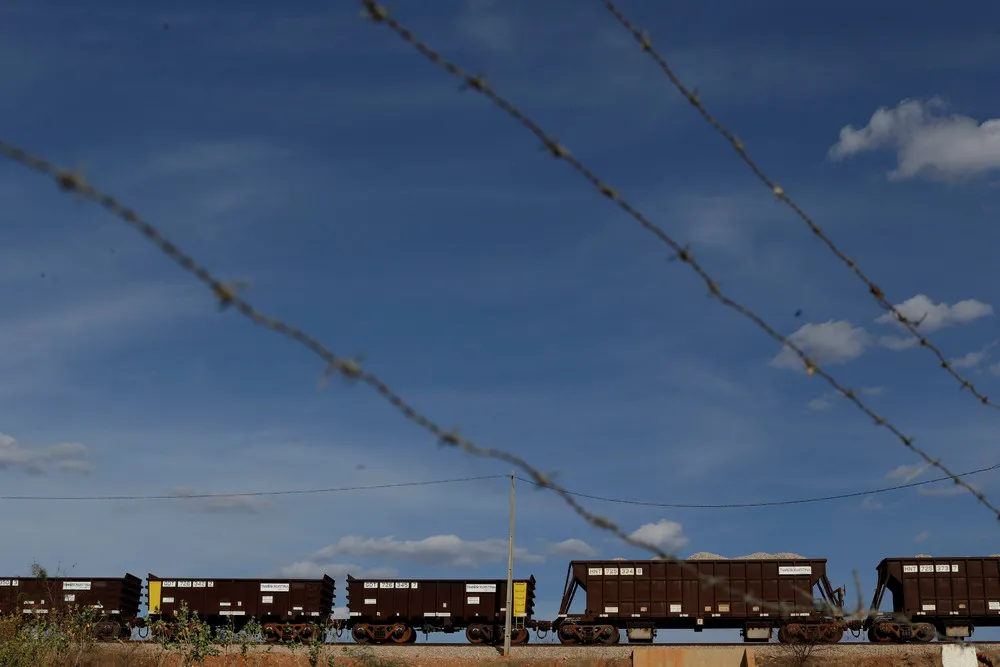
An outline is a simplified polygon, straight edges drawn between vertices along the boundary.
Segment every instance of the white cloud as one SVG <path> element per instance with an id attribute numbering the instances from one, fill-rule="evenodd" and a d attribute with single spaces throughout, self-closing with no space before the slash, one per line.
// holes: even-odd
<path id="1" fill-rule="evenodd" d="M 278 576 L 293 578 L 319 578 L 326 574 L 339 582 L 345 580 L 348 575 L 358 578 L 387 579 L 396 577 L 400 574 L 396 569 L 387 567 L 377 568 L 365 568 L 356 564 L 325 562 L 319 562 L 311 560 L 303 560 L 282 567 L 277 571 Z"/>
<path id="2" fill-rule="evenodd" d="M 944 109 L 946 105 L 936 97 L 925 103 L 918 100 L 904 100 L 894 109 L 879 107 L 874 113 L 866 126 L 858 130 L 849 124 L 841 129 L 839 141 L 829 150 L 829 157 L 837 160 L 863 152 L 881 149 L 895 150 L 897 154 L 897 168 L 887 173 L 891 180 L 900 180 L 922 176 L 943 180 L 972 176 L 1000 168 L 1000 118 L 979 123 L 971 117 L 959 115 L 938 115 L 932 112 Z"/>
<path id="3" fill-rule="evenodd" d="M 88 451 L 87 447 L 78 443 L 62 443 L 43 447 L 23 445 L 11 436 L 0 433 L 0 470 L 13 469 L 36 475 L 52 472 L 87 473 L 93 471 L 93 466 L 86 458 Z"/>
<path id="4" fill-rule="evenodd" d="M 598 553 L 596 549 L 584 541 L 576 538 L 572 538 L 557 543 L 551 544 L 546 550 L 549 555 L 573 558 L 577 557 L 584 558 L 594 557 Z"/>
<path id="5" fill-rule="evenodd" d="M 930 298 L 922 294 L 918 294 L 900 304 L 896 304 L 895 308 L 912 323 L 917 325 L 918 330 L 926 334 L 953 325 L 970 323 L 978 319 L 993 315 L 993 306 L 974 299 L 966 299 L 950 305 L 944 302 L 935 304 Z M 883 324 L 893 323 L 902 328 L 903 326 L 893 313 L 885 313 L 874 320 L 876 323 Z M 917 343 L 913 336 L 911 346 Z"/>
<path id="6" fill-rule="evenodd" d="M 917 543 L 923 542 L 927 540 L 930 536 L 930 532 L 925 530 L 915 536 L 913 541 Z"/>
<path id="7" fill-rule="evenodd" d="M 655 523 L 648 523 L 641 526 L 630 535 L 631 538 L 646 544 L 657 547 L 667 553 L 672 554 L 687 544 L 689 540 L 683 533 L 682 525 L 678 522 L 663 519 Z"/>
<path id="8" fill-rule="evenodd" d="M 821 366 L 843 364 L 861 356 L 872 342 L 872 337 L 861 327 L 855 327 L 849 321 L 843 320 L 837 321 L 830 320 L 817 324 L 809 323 L 804 325 L 788 337 L 789 341 L 796 345 L 806 353 L 813 361 Z M 786 346 L 771 362 L 772 366 L 804 371 L 806 367 L 798 355 Z"/>
<path id="9" fill-rule="evenodd" d="M 887 479 L 898 480 L 905 484 L 914 480 L 926 471 L 930 466 L 925 463 L 923 464 L 915 464 L 911 465 L 905 464 L 900 465 L 888 472 L 885 476 Z"/>
<path id="10" fill-rule="evenodd" d="M 475 567 L 486 563 L 507 561 L 509 544 L 507 540 L 497 538 L 478 541 L 466 541 L 455 535 L 437 535 L 418 540 L 397 540 L 392 536 L 377 538 L 365 538 L 357 536 L 344 536 L 336 543 L 320 550 L 313 556 L 313 560 L 341 556 L 346 556 L 417 562 L 423 564 L 459 567 Z M 515 559 L 521 562 L 530 563 L 544 562 L 544 556 L 531 553 L 522 548 L 515 547 Z"/>

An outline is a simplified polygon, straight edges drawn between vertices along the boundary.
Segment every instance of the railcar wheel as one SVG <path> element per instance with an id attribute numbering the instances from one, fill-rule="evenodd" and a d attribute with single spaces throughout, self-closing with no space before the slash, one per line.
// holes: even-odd
<path id="1" fill-rule="evenodd" d="M 467 627 L 466 634 L 467 639 L 470 643 L 477 644 L 485 644 L 488 640 L 488 634 L 484 626 L 479 624 L 472 624 Z"/>
<path id="2" fill-rule="evenodd" d="M 514 644 L 528 644 L 530 637 L 528 629 L 523 627 L 521 628 L 512 628 L 511 642 Z"/>
<path id="3" fill-rule="evenodd" d="M 359 644 L 369 644 L 371 641 L 363 625 L 355 625 L 351 631 L 351 635 L 355 642 Z"/>
<path id="4" fill-rule="evenodd" d="M 916 641 L 924 643 L 933 641 L 937 633 L 935 627 L 928 623 L 918 623 L 914 628 L 914 637 Z"/>
<path id="5" fill-rule="evenodd" d="M 576 634 L 571 631 L 575 626 L 567 624 L 563 624 L 558 627 L 557 634 L 560 643 L 568 645 L 574 645 L 579 643 Z"/>
<path id="6" fill-rule="evenodd" d="M 409 626 L 401 623 L 397 623 L 392 626 L 389 634 L 393 643 L 402 644 L 411 643 L 411 639 L 415 636 L 413 629 Z"/>
<path id="7" fill-rule="evenodd" d="M 121 632 L 121 626 L 116 621 L 100 621 L 95 626 L 93 632 L 94 637 L 99 641 L 110 641 L 116 638 Z"/>
<path id="8" fill-rule="evenodd" d="M 620 643 L 620 632 L 618 628 L 609 625 L 602 627 L 598 642 L 605 645 L 612 645 Z"/>

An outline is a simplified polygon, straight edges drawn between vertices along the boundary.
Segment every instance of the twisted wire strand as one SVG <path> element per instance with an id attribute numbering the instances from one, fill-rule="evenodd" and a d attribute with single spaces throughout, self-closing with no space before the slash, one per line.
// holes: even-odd
<path id="1" fill-rule="evenodd" d="M 917 339 L 919 346 L 930 350 L 937 358 L 941 368 L 958 382 L 961 390 L 967 390 L 984 405 L 1000 410 L 1000 404 L 991 401 L 976 389 L 973 383 L 956 371 L 952 363 L 935 344 L 918 330 L 922 318 L 916 320 L 906 317 L 886 296 L 884 292 L 823 230 L 788 194 L 775 180 L 768 176 L 748 152 L 744 144 L 707 109 L 695 91 L 688 89 L 652 44 L 647 33 L 641 30 L 625 16 L 612 0 L 599 0 L 605 7 L 639 43 L 641 49 L 653 59 L 677 90 L 685 97 L 712 128 L 730 143 L 738 155 L 754 174 L 778 199 L 789 207 L 808 227 L 813 234 L 868 287 L 868 291 L 881 308 L 888 312 Z"/>
<path id="2" fill-rule="evenodd" d="M 979 503 L 988 509 L 1000 520 L 1000 510 L 982 494 L 914 443 L 914 438 L 906 436 L 896 426 L 867 406 L 854 390 L 845 387 L 829 373 L 820 367 L 798 346 L 776 330 L 753 311 L 725 295 L 715 280 L 696 260 L 690 251 L 679 243 L 660 227 L 650 221 L 611 186 L 601 179 L 535 122 L 492 88 L 482 76 L 472 76 L 434 50 L 391 16 L 386 8 L 373 0 L 361 0 L 366 15 L 374 24 L 385 26 L 434 64 L 464 82 L 463 88 L 480 93 L 538 138 L 554 157 L 569 164 L 601 193 L 674 251 L 675 258 L 688 265 L 705 282 L 710 294 L 724 305 L 749 319 L 772 338 L 791 350 L 802 360 L 809 376 L 818 375 L 879 425 L 890 431 L 903 445 L 930 465 L 940 470 L 956 484 L 972 494 Z"/>
<path id="3" fill-rule="evenodd" d="M 85 181 L 81 174 L 62 169 L 45 159 L 31 154 L 19 147 L 0 139 L 0 154 L 16 163 L 53 179 L 60 189 L 96 203 L 135 229 L 161 250 L 167 257 L 209 287 L 222 309 L 232 308 L 255 324 L 297 342 L 318 356 L 326 364 L 325 377 L 339 374 L 347 380 L 367 384 L 392 404 L 407 419 L 434 435 L 442 446 L 450 446 L 471 455 L 502 461 L 518 468 L 530 478 L 534 485 L 552 490 L 579 516 L 593 527 L 610 533 L 625 543 L 691 570 L 708 586 L 728 585 L 718 577 L 702 575 L 698 568 L 650 543 L 632 536 L 612 520 L 590 512 L 565 489 L 521 457 L 499 449 L 482 447 L 460 435 L 456 429 L 446 429 L 413 407 L 375 374 L 365 370 L 355 360 L 339 357 L 310 335 L 300 329 L 259 311 L 248 301 L 238 295 L 230 284 L 222 282 L 207 269 L 165 237 L 158 229 L 112 195 L 105 193 Z M 781 613 L 787 613 L 788 605 L 760 600 L 749 594 L 743 594 L 744 601 Z M 855 614 L 864 613 L 860 589 Z M 833 612 L 843 611 L 831 602 L 829 606 Z"/>

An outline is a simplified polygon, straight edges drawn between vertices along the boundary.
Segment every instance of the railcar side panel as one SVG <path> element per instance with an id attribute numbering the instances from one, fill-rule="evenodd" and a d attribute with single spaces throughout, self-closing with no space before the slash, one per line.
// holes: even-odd
<path id="1" fill-rule="evenodd" d="M 41 578 L 29 577 L 18 577 L 0 578 L 0 613 L 31 614 L 49 614 L 72 607 L 92 609 L 99 616 L 112 616 L 124 619 L 132 619 L 138 615 L 142 592 L 142 579 L 127 573 L 123 578 L 98 578 L 76 577 L 72 578 L 52 577 Z"/>
<path id="2" fill-rule="evenodd" d="M 358 579 L 348 576 L 347 586 L 349 625 L 360 623 L 381 624 L 404 623 L 413 627 L 461 628 L 473 623 L 493 624 L 506 622 L 506 580 L 388 580 Z M 513 617 L 529 621 L 532 617 L 535 581 L 533 577 L 527 580 L 514 581 Z"/>
<path id="3" fill-rule="evenodd" d="M 217 623 L 229 617 L 238 625 L 252 618 L 262 621 L 289 622 L 319 622 L 328 618 L 332 612 L 335 591 L 334 580 L 326 575 L 322 579 L 248 578 L 199 579 L 183 578 L 166 578 L 148 574 L 148 605 L 151 615 L 167 619 L 175 618 L 185 602 L 189 612 L 197 613 L 201 618 Z"/>

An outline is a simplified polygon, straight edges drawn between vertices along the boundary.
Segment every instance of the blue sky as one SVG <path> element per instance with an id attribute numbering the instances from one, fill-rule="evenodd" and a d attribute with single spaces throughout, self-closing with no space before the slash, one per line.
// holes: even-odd
<path id="1" fill-rule="evenodd" d="M 90 182 L 121 197 L 219 276 L 252 283 L 245 295 L 261 309 L 312 332 L 340 355 L 356 356 L 421 410 L 477 442 L 521 455 L 574 491 L 662 503 L 743 503 L 849 493 L 938 476 L 821 381 L 784 366 L 774 340 L 706 295 L 703 284 L 661 244 L 597 193 L 503 113 L 430 64 L 388 30 L 359 19 L 360 3 L 63 2 L 14 0 L 0 9 L 1 137 L 67 166 L 82 164 Z M 217 308 L 204 288 L 128 227 L 91 204 L 59 193 L 49 181 L 7 162 L 0 167 L 0 479 L 5 495 L 99 495 L 258 491 L 379 484 L 507 473 L 510 466 L 443 449 L 368 388 L 335 381 L 318 392 L 322 367 L 303 349 Z M 890 5 L 707 2 L 623 4 L 685 81 L 744 142 L 753 156 L 896 302 L 924 320 L 931 338 L 985 394 L 1000 396 L 994 282 L 1000 131 L 998 7 L 991 3 Z M 860 282 L 746 169 L 598 2 L 395 2 L 393 15 L 442 53 L 490 82 L 697 256 L 727 292 L 814 353 L 827 369 L 954 471 L 994 465 L 1000 415 L 960 392 L 927 351 L 895 344 L 901 336 Z M 244 576 L 327 573 L 341 580 L 346 575 L 505 577 L 508 486 L 498 481 L 240 501 L 6 502 L 1 569 L 26 575 L 31 561 L 94 576 Z M 855 601 L 854 571 L 868 603 L 881 557 L 1000 553 L 996 518 L 967 495 L 941 485 L 827 503 L 762 509 L 670 510 L 588 502 L 587 506 L 683 555 L 789 551 L 829 559 L 830 578 Z M 537 617 L 553 618 L 570 556 L 647 557 L 589 527 L 547 493 L 518 486 L 516 575 L 538 578 Z M 968 478 L 996 502 L 1000 497 L 996 472 Z"/>

